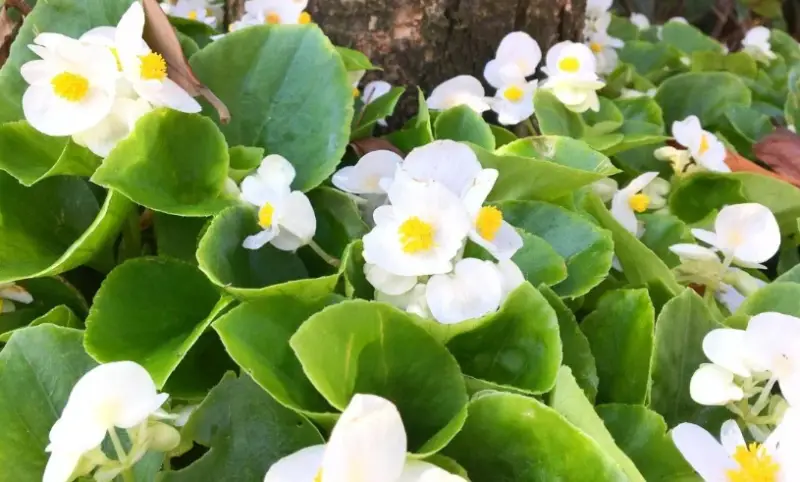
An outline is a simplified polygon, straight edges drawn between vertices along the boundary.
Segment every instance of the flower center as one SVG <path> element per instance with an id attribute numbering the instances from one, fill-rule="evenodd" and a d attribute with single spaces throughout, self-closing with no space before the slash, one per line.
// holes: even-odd
<path id="1" fill-rule="evenodd" d="M 570 56 L 564 58 L 560 60 L 558 65 L 560 70 L 570 73 L 575 73 L 579 71 L 580 67 L 580 63 L 578 59 L 574 56 Z"/>
<path id="2" fill-rule="evenodd" d="M 733 456 L 734 459 L 738 464 L 740 468 L 728 470 L 726 474 L 730 482 L 776 482 L 778 479 L 779 466 L 767 452 L 765 448 L 756 443 L 752 443 L 748 446 L 738 446 Z"/>
<path id="3" fill-rule="evenodd" d="M 167 65 L 164 59 L 160 54 L 153 52 L 140 56 L 141 63 L 140 68 L 141 78 L 145 80 L 154 80 L 163 81 L 167 76 Z"/>
<path id="4" fill-rule="evenodd" d="M 196 10 L 191 10 L 187 15 L 188 19 L 193 20 L 197 20 L 198 16 L 198 14 Z"/>
<path id="5" fill-rule="evenodd" d="M 265 229 L 271 227 L 273 223 L 273 219 L 275 208 L 269 203 L 267 203 L 259 209 L 258 216 L 258 221 L 260 226 Z"/>
<path id="6" fill-rule="evenodd" d="M 353 87 L 352 94 L 353 98 L 356 98 L 360 96 L 360 89 L 359 91 L 358 87 Z"/>
<path id="7" fill-rule="evenodd" d="M 524 95 L 523 91 L 520 87 L 516 86 L 511 86 L 504 90 L 503 95 L 506 99 L 512 102 L 517 102 L 521 101 Z"/>
<path id="8" fill-rule="evenodd" d="M 591 42 L 589 46 L 591 50 L 593 53 L 597 54 L 601 53 L 603 49 L 601 44 L 600 44 L 596 42 Z"/>
<path id="9" fill-rule="evenodd" d="M 51 84 L 55 94 L 65 100 L 72 102 L 78 102 L 84 99 L 88 93 L 89 87 L 89 80 L 85 77 L 81 75 L 68 72 L 63 72 L 51 78 Z"/>
<path id="10" fill-rule="evenodd" d="M 413 254 L 422 251 L 429 251 L 434 245 L 434 229 L 432 225 L 423 221 L 417 217 L 411 217 L 401 224 L 398 229 L 398 234 L 403 251 L 408 254 Z"/>
<path id="11" fill-rule="evenodd" d="M 639 213 L 646 211 L 649 206 L 651 201 L 650 197 L 645 194 L 636 194 L 630 197 L 628 202 L 632 210 Z"/>
<path id="12" fill-rule="evenodd" d="M 710 148 L 708 138 L 706 134 L 705 133 L 701 135 L 701 137 L 700 144 L 698 152 L 701 156 L 705 154 L 709 149 Z"/>
<path id="13" fill-rule="evenodd" d="M 280 15 L 275 12 L 270 12 L 266 15 L 265 19 L 265 23 L 272 25 L 281 23 L 281 19 Z"/>
<path id="14" fill-rule="evenodd" d="M 497 208 L 493 206 L 483 206 L 479 212 L 476 221 L 476 228 L 481 237 L 489 241 L 493 241 L 502 224 L 502 212 Z"/>
<path id="15" fill-rule="evenodd" d="M 298 19 L 298 23 L 301 24 L 307 24 L 311 23 L 312 19 L 310 14 L 307 12 L 303 11 L 300 15 Z"/>

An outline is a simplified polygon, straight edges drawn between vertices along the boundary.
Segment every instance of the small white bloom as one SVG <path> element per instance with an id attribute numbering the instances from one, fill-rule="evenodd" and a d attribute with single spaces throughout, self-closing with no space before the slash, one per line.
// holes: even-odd
<path id="1" fill-rule="evenodd" d="M 583 112 L 590 110 L 599 111 L 599 99 L 596 92 L 605 85 L 597 75 L 597 68 L 595 56 L 589 47 L 583 44 L 566 41 L 555 45 L 548 51 L 546 65 L 542 70 L 548 77 L 542 87 L 550 89 L 557 98 L 568 108 L 576 112 Z"/>
<path id="2" fill-rule="evenodd" d="M 20 74 L 29 85 L 22 97 L 22 106 L 26 120 L 37 130 L 51 136 L 68 136 L 92 128 L 105 118 L 111 110 L 115 98 L 118 73 L 114 56 L 105 48 L 88 45 L 60 34 L 44 33 L 38 35 L 29 48 L 41 58 L 22 64 Z"/>
<path id="3" fill-rule="evenodd" d="M 518 31 L 507 34 L 500 43 L 494 59 L 487 63 L 484 70 L 484 76 L 489 84 L 496 88 L 500 89 L 507 83 L 503 77 L 503 70 L 513 67 L 511 72 L 518 77 L 526 78 L 534 74 L 542 58 L 542 52 L 537 41 L 527 33 Z"/>
<path id="4" fill-rule="evenodd" d="M 428 305 L 433 316 L 439 323 L 448 324 L 454 324 L 470 319 L 480 317 L 497 310 L 503 298 L 502 280 L 499 271 L 494 263 L 473 258 L 464 258 L 457 263 L 452 273 L 432 276 L 428 282 L 426 296 Z"/>
<path id="5" fill-rule="evenodd" d="M 245 3 L 246 15 L 257 19 L 255 23 L 274 25 L 283 24 L 283 25 L 302 24 L 307 24 L 311 22 L 311 16 L 304 10 L 308 2 L 297 2 L 290 0 L 250 0 Z"/>
<path id="6" fill-rule="evenodd" d="M 796 407 L 800 406 L 800 319 L 792 316 L 774 312 L 767 312 L 753 316 L 748 323 L 745 336 L 748 343 L 748 357 L 752 364 L 761 371 L 769 371 L 777 380 L 784 398 L 792 405 Z"/>
<path id="7" fill-rule="evenodd" d="M 777 221 L 771 211 L 765 206 L 755 203 L 747 203 L 727 206 L 720 211 L 715 221 L 715 232 L 699 229 L 693 229 L 692 233 L 698 239 L 720 250 L 724 256 L 732 256 L 734 263 L 746 267 L 763 267 L 759 264 L 765 262 L 776 254 L 780 247 L 781 238 L 780 231 Z"/>
<path id="8" fill-rule="evenodd" d="M 727 153 L 724 144 L 714 135 L 707 131 L 703 130 L 699 120 L 696 116 L 692 115 L 681 121 L 674 122 L 672 126 L 672 132 L 673 136 L 678 143 L 686 147 L 690 152 L 695 161 L 708 170 L 718 172 L 731 172 L 725 161 Z"/>
<path id="9" fill-rule="evenodd" d="M 95 154 L 101 157 L 107 157 L 120 141 L 126 138 L 133 130 L 138 119 L 153 109 L 151 105 L 143 99 L 132 99 L 124 97 L 117 97 L 108 116 L 97 125 L 85 131 L 74 134 L 72 138 L 77 144 L 87 147 Z"/>
<path id="10" fill-rule="evenodd" d="M 597 64 L 597 72 L 601 74 L 610 74 L 616 67 L 619 60 L 616 50 L 623 47 L 624 43 L 622 40 L 609 36 L 605 30 L 601 30 L 590 35 L 588 39 L 588 46 L 595 56 Z"/>
<path id="11" fill-rule="evenodd" d="M 643 14 L 639 13 L 632 13 L 630 16 L 630 21 L 641 31 L 649 29 L 651 24 L 647 16 Z"/>
<path id="12" fill-rule="evenodd" d="M 733 373 L 722 367 L 712 363 L 701 365 L 699 369 L 692 375 L 689 388 L 691 398 L 698 404 L 709 406 L 723 406 L 731 402 L 738 401 L 744 398 L 744 393 L 742 389 L 735 381 Z"/>
<path id="13" fill-rule="evenodd" d="M 14 312 L 16 309 L 14 302 L 25 304 L 29 304 L 33 302 L 33 298 L 31 294 L 22 287 L 14 283 L 5 283 L 0 285 L 0 313 Z"/>
<path id="14" fill-rule="evenodd" d="M 402 276 L 393 274 L 386 271 L 376 265 L 366 263 L 364 267 L 364 271 L 366 278 L 375 289 L 390 296 L 398 296 L 408 292 L 417 285 L 418 276 Z"/>
<path id="15" fill-rule="evenodd" d="M 505 75 L 501 72 L 500 77 L 506 81 L 497 91 L 495 97 L 491 103 L 492 110 L 498 114 L 498 123 L 505 125 L 515 125 L 527 119 L 534 113 L 535 109 L 533 98 L 538 85 L 538 80 L 527 81 L 522 77 L 512 75 Z"/>
<path id="16" fill-rule="evenodd" d="M 649 196 L 640 192 L 644 189 L 658 176 L 658 172 L 649 172 L 643 174 L 631 181 L 629 185 L 619 191 L 613 196 L 611 208 L 611 213 L 618 222 L 627 230 L 636 236 L 639 232 L 639 224 L 637 219 L 635 213 L 644 213 L 650 206 L 651 200 Z"/>
<path id="17" fill-rule="evenodd" d="M 464 482 L 464 480 L 426 462 L 407 459 L 407 438 L 401 417 L 393 403 L 378 396 L 356 394 L 336 424 L 327 444 L 308 447 L 281 459 L 270 467 L 263 482 L 291 482 L 321 480 L 334 482 L 342 481 L 421 482 Z"/>
<path id="18" fill-rule="evenodd" d="M 743 51 L 747 53 L 760 63 L 768 64 L 773 60 L 777 58 L 771 47 L 770 40 L 771 33 L 769 29 L 763 26 L 758 26 L 748 30 L 742 42 Z"/>
<path id="19" fill-rule="evenodd" d="M 204 23 L 212 27 L 216 25 L 217 19 L 212 9 L 207 4 L 205 0 L 178 0 L 174 6 L 170 6 L 167 13 L 171 16 L 184 18 Z"/>
<path id="20" fill-rule="evenodd" d="M 467 75 L 460 75 L 444 82 L 435 88 L 427 100 L 427 106 L 433 110 L 444 110 L 461 105 L 466 105 L 478 113 L 482 113 L 491 108 L 487 101 L 485 91 L 480 81 L 474 77 Z"/>
<path id="21" fill-rule="evenodd" d="M 609 12 L 613 3 L 613 0 L 588 0 L 586 3 L 586 16 L 589 18 L 597 18 L 602 16 Z"/>
<path id="22" fill-rule="evenodd" d="M 385 194 L 386 192 L 380 183 L 382 179 L 391 179 L 394 175 L 398 165 L 403 161 L 402 157 L 392 151 L 384 150 L 377 150 L 366 154 L 353 166 L 344 167 L 335 173 L 332 178 L 333 185 L 343 191 L 354 194 Z"/>
<path id="23" fill-rule="evenodd" d="M 277 155 L 270 155 L 264 159 L 256 174 L 248 176 L 241 182 L 241 199 L 259 208 L 258 215 L 259 226 L 263 229 L 260 233 L 249 236 L 242 242 L 245 248 L 255 250 L 269 243 L 281 250 L 294 251 L 310 242 L 316 231 L 316 218 L 309 199 L 301 191 L 291 191 L 290 185 L 295 176 L 294 168 L 286 159 Z"/>
<path id="24" fill-rule="evenodd" d="M 478 173 L 472 186 L 467 189 L 463 197 L 464 203 L 472 221 L 472 225 L 469 235 L 470 240 L 487 250 L 498 260 L 509 260 L 523 245 L 523 240 L 514 227 L 504 220 L 501 210 L 494 206 L 483 206 L 484 202 L 493 188 L 499 174 L 496 169 L 484 169 Z"/>
<path id="25" fill-rule="evenodd" d="M 361 100 L 365 105 L 370 104 L 391 91 L 392 85 L 385 81 L 378 80 L 369 82 L 364 88 Z M 386 127 L 387 125 L 385 118 L 377 121 L 378 125 Z"/>

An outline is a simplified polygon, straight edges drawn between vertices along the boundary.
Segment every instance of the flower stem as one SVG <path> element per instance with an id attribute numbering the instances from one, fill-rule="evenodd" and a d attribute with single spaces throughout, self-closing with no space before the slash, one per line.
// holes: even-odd
<path id="1" fill-rule="evenodd" d="M 124 482 L 135 482 L 135 479 L 128 465 L 127 455 L 120 440 L 115 428 L 111 428 L 109 431 L 109 435 L 116 453 L 118 461 L 125 467 L 121 472 Z"/>
<path id="2" fill-rule="evenodd" d="M 536 128 L 533 124 L 530 117 L 524 121 L 526 128 L 530 131 L 531 135 L 535 137 L 540 135 Z"/>
<path id="3" fill-rule="evenodd" d="M 326 252 L 315 242 L 312 239 L 309 243 L 309 247 L 322 259 L 327 263 L 333 267 L 338 269 L 341 264 L 341 260 L 330 255 Z"/>
<path id="4" fill-rule="evenodd" d="M 761 411 L 765 408 L 768 402 L 773 388 L 777 380 L 777 378 L 773 376 L 767 383 L 763 389 L 758 399 L 755 404 L 751 410 L 750 415 L 754 417 L 759 415 Z"/>

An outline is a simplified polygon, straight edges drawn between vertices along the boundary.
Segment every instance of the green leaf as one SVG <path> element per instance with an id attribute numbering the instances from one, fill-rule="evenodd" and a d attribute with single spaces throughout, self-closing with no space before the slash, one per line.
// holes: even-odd
<path id="1" fill-rule="evenodd" d="M 667 45 L 674 47 L 686 54 L 690 55 L 696 52 L 701 52 L 706 51 L 722 53 L 722 48 L 721 44 L 695 27 L 681 22 L 667 22 L 662 29 L 662 42 Z"/>
<path id="2" fill-rule="evenodd" d="M 617 444 L 632 460 L 648 482 L 701 481 L 678 451 L 667 432 L 667 425 L 660 415 L 642 406 L 617 404 L 606 404 L 595 408 Z"/>
<path id="3" fill-rule="evenodd" d="M 314 387 L 303 372 L 303 368 L 289 345 L 290 338 L 308 318 L 329 304 L 329 297 L 310 297 L 300 290 L 292 292 L 276 292 L 255 301 L 243 303 L 218 319 L 213 325 L 235 362 L 277 401 L 288 408 L 314 418 L 334 411 Z"/>
<path id="4" fill-rule="evenodd" d="M 668 163 L 655 159 L 654 152 L 659 145 L 653 145 L 653 141 L 663 142 L 664 136 L 664 129 L 663 125 L 636 120 L 625 121 L 620 130 L 626 137 L 626 142 L 620 146 L 628 149 L 614 153 L 614 158 L 623 169 L 635 176 L 645 172 L 656 171 L 666 175 L 671 175 L 672 171 Z M 641 140 L 647 144 L 639 147 L 635 147 Z"/>
<path id="5" fill-rule="evenodd" d="M 622 62 L 632 65 L 639 74 L 652 80 L 659 76 L 663 76 L 663 72 L 679 63 L 680 54 L 677 50 L 662 43 L 654 43 L 643 41 L 631 41 L 626 43 L 619 51 L 619 57 Z"/>
<path id="6" fill-rule="evenodd" d="M 90 176 L 100 164 L 101 160 L 86 149 L 77 145 L 67 137 L 50 137 L 39 132 L 33 128 L 25 121 L 18 121 L 0 125 L 0 169 L 4 170 L 16 178 L 26 186 L 30 186 L 45 178 L 60 175 Z"/>
<path id="7" fill-rule="evenodd" d="M 601 298 L 595 310 L 584 319 L 580 326 L 588 340 L 596 360 L 599 379 L 598 403 L 621 403 L 644 404 L 650 383 L 650 366 L 653 350 L 653 335 L 655 312 L 647 291 L 643 289 L 629 289 L 608 292 Z"/>
<path id="8" fill-rule="evenodd" d="M 679 182 L 674 186 L 670 194 L 669 201 L 670 212 L 688 224 L 696 223 L 704 219 L 715 210 L 719 209 L 726 205 L 747 202 L 742 191 L 742 182 L 730 176 L 708 172 L 698 172 L 690 175 L 681 177 Z"/>
<path id="9" fill-rule="evenodd" d="M 384 304 L 354 300 L 336 304 L 309 318 L 291 338 L 290 343 L 301 363 L 304 371 L 318 391 L 336 408 L 343 410 L 355 393 L 370 393 L 382 396 L 394 402 L 402 416 L 407 431 L 410 451 L 426 454 L 434 453 L 447 443 L 459 429 L 466 415 L 467 397 L 463 379 L 455 358 L 441 345 L 420 327 L 416 326 L 409 315 Z"/>
<path id="10" fill-rule="evenodd" d="M 620 470 L 625 473 L 628 481 L 646 481 L 634 464 L 616 444 L 613 438 L 604 425 L 601 419 L 595 411 L 591 402 L 585 397 L 568 367 L 563 367 L 559 370 L 556 384 L 549 396 L 549 405 L 584 433 L 593 439 L 606 454 L 614 460 Z"/>
<path id="11" fill-rule="evenodd" d="M 229 155 L 225 140 L 212 121 L 199 115 L 187 114 L 168 109 L 160 109 L 144 115 L 137 123 L 131 134 L 117 145 L 92 177 L 93 182 L 119 191 L 137 203 L 157 211 L 186 216 L 205 216 L 216 213 L 232 202 L 224 192 L 224 185 L 228 175 Z"/>
<path id="12" fill-rule="evenodd" d="M 164 392 L 169 393 L 171 397 L 188 401 L 202 401 L 213 387 L 222 379 L 226 372 L 239 369 L 236 364 L 227 353 L 217 334 L 207 329 L 194 343 L 169 378 L 163 388 Z M 228 308 L 230 304 L 220 304 L 220 311 Z"/>
<path id="13" fill-rule="evenodd" d="M 789 62 L 793 63 L 800 60 L 800 46 L 796 40 L 790 35 L 778 28 L 772 28 L 770 34 L 770 43 L 774 51 Z"/>
<path id="14" fill-rule="evenodd" d="M 695 241 L 688 226 L 675 216 L 665 213 L 641 214 L 638 218 L 644 222 L 644 234 L 639 238 L 641 242 L 655 253 L 668 267 L 672 268 L 680 264 L 680 260 L 678 256 L 669 250 L 670 246 L 681 243 L 694 243 Z"/>
<path id="15" fill-rule="evenodd" d="M 399 100 L 405 91 L 405 87 L 393 87 L 389 92 L 375 99 L 371 100 L 368 104 L 364 105 L 361 111 L 354 120 L 354 126 L 350 138 L 352 140 L 356 140 L 371 136 L 375 125 L 379 120 L 384 119 L 392 115 Z"/>
<path id="16" fill-rule="evenodd" d="M 607 157 L 592 149 L 584 142 L 564 137 L 546 136 L 545 137 L 525 138 L 505 145 L 494 153 L 472 146 L 483 168 L 496 168 L 499 172 L 499 177 L 490 196 L 491 201 L 528 199 L 551 200 L 570 194 L 577 189 L 618 172 Z"/>
<path id="17" fill-rule="evenodd" d="M 305 418 L 280 405 L 247 376 L 243 375 L 238 378 L 229 373 L 212 391 L 192 415 L 183 431 L 183 435 L 208 448 L 208 451 L 186 468 L 163 473 L 159 479 L 163 482 L 210 482 L 223 480 L 227 482 L 250 482 L 262 480 L 268 469 L 280 459 L 306 447 L 325 443 L 315 427 Z"/>
<path id="18" fill-rule="evenodd" d="M 800 284 L 792 282 L 778 282 L 776 281 L 758 290 L 746 298 L 735 313 L 736 316 L 743 316 L 748 317 L 767 312 L 776 312 L 786 314 L 791 316 L 800 317 Z"/>
<path id="19" fill-rule="evenodd" d="M 747 78 L 756 78 L 758 71 L 758 66 L 752 56 L 744 52 L 738 52 L 729 54 L 725 54 L 721 52 L 705 51 L 699 51 L 692 54 L 691 65 L 692 71 L 698 72 L 709 71 L 726 71 Z"/>
<path id="20" fill-rule="evenodd" d="M 33 43 L 35 36 L 42 32 L 61 33 L 76 39 L 92 28 L 102 26 L 115 26 L 123 14 L 131 4 L 131 0 L 63 0 L 56 2 L 38 2 L 31 13 L 27 16 L 10 50 L 10 56 L 0 72 L 0 123 L 24 119 L 21 103 L 23 93 L 28 86 L 19 73 L 20 66 L 31 60 L 40 59 L 26 46 Z"/>
<path id="21" fill-rule="evenodd" d="M 46 324 L 41 326 L 19 330 L 0 353 L 0 419 L 3 429 L 0 433 L 0 463 L 3 467 L 0 477 L 1 482 L 12 482 L 41 480 L 48 456 L 44 450 L 48 443 L 48 434 L 53 424 L 59 417 L 74 384 L 96 364 L 83 350 L 81 342 L 82 332 Z"/>
<path id="22" fill-rule="evenodd" d="M 469 416 L 462 430 L 445 449 L 444 454 L 453 458 L 463 465 L 474 482 L 540 482 L 561 480 L 566 481 L 621 481 L 628 480 L 626 475 L 612 458 L 602 451 L 598 443 L 566 420 L 559 413 L 533 398 L 507 393 L 483 392 L 472 400 L 469 406 Z"/>
<path id="23" fill-rule="evenodd" d="M 497 148 L 501 147 L 515 141 L 519 138 L 514 133 L 507 129 L 500 126 L 498 126 L 491 124 L 490 128 L 495 138 L 495 144 Z"/>
<path id="24" fill-rule="evenodd" d="M 317 229 L 314 238 L 316 243 L 327 253 L 338 258 L 342 255 L 347 246 L 354 240 L 362 238 L 370 229 L 362 218 L 358 207 L 351 197 L 341 191 L 327 187 L 320 187 L 307 194 L 313 207 L 317 222 Z"/>
<path id="25" fill-rule="evenodd" d="M 588 126 L 590 130 L 596 129 L 597 124 L 605 123 L 607 126 L 604 133 L 612 132 L 621 125 L 624 119 L 623 114 L 613 101 L 605 97 L 599 97 L 600 108 L 597 112 L 589 110 L 580 115 Z M 610 127 L 614 125 L 616 127 Z"/>
<path id="26" fill-rule="evenodd" d="M 430 143 L 434 140 L 433 135 L 431 116 L 422 90 L 418 90 L 418 112 L 416 117 L 400 131 L 397 131 L 387 136 L 387 140 L 401 151 L 407 153 L 416 148 Z"/>
<path id="27" fill-rule="evenodd" d="M 506 201 L 498 204 L 508 222 L 547 241 L 566 262 L 568 274 L 568 279 L 552 287 L 560 296 L 574 298 L 585 294 L 605 278 L 610 268 L 613 255 L 613 244 L 610 234 L 581 216 L 554 205 L 531 201 Z"/>
<path id="28" fill-rule="evenodd" d="M 599 223 L 603 227 L 611 231 L 614 240 L 615 252 L 623 269 L 624 275 L 633 286 L 647 286 L 655 306 L 660 307 L 669 299 L 681 292 L 682 288 L 677 282 L 668 266 L 652 251 L 633 235 L 619 224 L 596 195 L 591 194 L 585 197 L 584 207 Z"/>
<path id="29" fill-rule="evenodd" d="M 374 66 L 367 55 L 357 50 L 347 48 L 336 45 L 335 50 L 340 56 L 347 72 L 352 72 L 362 70 L 380 70 L 378 67 Z"/>
<path id="30" fill-rule="evenodd" d="M 565 280 L 568 275 L 567 266 L 563 257 L 546 241 L 538 236 L 522 231 L 520 233 L 523 240 L 523 247 L 515 253 L 512 259 L 522 272 L 526 280 L 537 286 L 543 283 L 548 286 L 552 286 Z"/>
<path id="31" fill-rule="evenodd" d="M 570 110 L 559 101 L 552 92 L 544 89 L 538 89 L 534 95 L 534 103 L 536 107 L 536 116 L 541 133 L 545 135 L 553 135 L 570 137 L 578 139 L 584 136 L 585 124 L 580 115 Z"/>
<path id="32" fill-rule="evenodd" d="M 800 189 L 788 183 L 778 179 L 760 174 L 745 172 L 738 172 L 727 175 L 741 182 L 743 195 L 748 201 L 762 204 L 769 208 L 776 217 L 783 234 L 795 233 L 798 229 L 797 220 L 800 216 Z"/>
<path id="33" fill-rule="evenodd" d="M 715 125 L 723 118 L 726 111 L 734 105 L 750 106 L 751 102 L 751 92 L 741 79 L 733 74 L 725 72 L 693 72 L 675 76 L 668 79 L 660 85 L 655 97 L 656 102 L 663 108 L 665 124 L 670 127 L 673 122 L 682 120 L 691 115 L 695 115 L 699 117 L 703 126 L 707 129 Z"/>
<path id="34" fill-rule="evenodd" d="M 617 146 L 626 138 L 622 133 L 614 133 L 612 134 L 606 134 L 588 137 L 584 137 L 580 140 L 587 143 L 591 148 L 601 152 L 604 154 L 609 155 L 615 151 Z M 614 129 L 620 126 L 617 125 Z"/>
<path id="35" fill-rule="evenodd" d="M 349 297 L 370 300 L 374 298 L 375 290 L 366 278 L 364 271 L 364 267 L 366 263 L 363 257 L 363 243 L 360 239 L 350 244 L 342 256 L 342 273 L 345 284 L 344 293 Z"/>
<path id="36" fill-rule="evenodd" d="M 82 294 L 73 286 L 60 277 L 43 277 L 17 281 L 16 283 L 23 288 L 33 297 L 33 301 L 28 304 L 16 303 L 16 310 L 12 312 L 7 312 L 0 314 L 0 332 L 2 339 L 7 341 L 13 331 L 35 323 L 42 324 L 38 320 L 48 315 L 53 316 L 59 313 L 63 314 L 64 307 L 82 319 L 88 313 L 88 305 Z M 82 321 L 68 318 L 67 320 L 73 323 L 77 321 L 76 325 L 69 325 L 76 327 L 82 325 Z M 54 309 L 56 313 L 51 314 Z"/>
<path id="37" fill-rule="evenodd" d="M 181 217 L 158 212 L 154 212 L 153 220 L 158 256 L 169 257 L 197 265 L 196 252 L 202 231 L 209 222 L 209 218 Z"/>
<path id="38" fill-rule="evenodd" d="M 339 54 L 316 25 L 276 25 L 242 29 L 212 43 L 191 58 L 191 65 L 197 75 L 229 108 L 232 121 L 220 127 L 230 145 L 244 145 L 264 148 L 268 154 L 281 154 L 295 166 L 297 175 L 292 187 L 305 192 L 320 184 L 334 172 L 346 148 L 353 111 L 352 89 Z M 324 88 L 320 88 L 320 79 L 324 79 Z"/>
<path id="39" fill-rule="evenodd" d="M 495 150 L 495 141 L 494 136 L 488 124 L 482 119 L 483 118 L 468 106 L 464 105 L 460 105 L 446 110 L 440 113 L 437 117 L 434 123 L 434 134 L 436 139 L 447 139 L 465 142 L 469 142 L 488 150 Z"/>
<path id="40" fill-rule="evenodd" d="M 557 372 L 562 360 L 562 349 L 557 318 L 556 314 L 543 296 L 530 283 L 524 283 L 513 291 L 497 312 L 478 321 L 476 327 L 454 337 L 447 342 L 447 347 L 459 363 L 464 374 L 496 385 L 513 387 L 529 393 L 539 394 L 549 391 L 554 385 Z"/>
<path id="41" fill-rule="evenodd" d="M 712 408 L 699 405 L 691 399 L 689 392 L 690 378 L 702 363 L 708 362 L 702 350 L 702 343 L 706 333 L 723 326 L 714 320 L 713 316 L 704 302 L 693 290 L 687 288 L 679 295 L 664 305 L 657 319 L 655 333 L 655 348 L 652 366 L 651 408 L 662 415 L 670 428 L 682 422 L 693 422 L 703 425 L 711 422 L 721 415 L 720 424 L 729 414 L 724 408 L 716 407 Z"/>
<path id="42" fill-rule="evenodd" d="M 540 285 L 539 290 L 554 310 L 558 319 L 560 336 L 563 347 L 563 364 L 571 369 L 576 381 L 583 391 L 589 401 L 593 403 L 597 394 L 599 381 L 594 357 L 587 339 L 581 330 L 574 315 L 557 294 L 548 287 Z"/>
<path id="43" fill-rule="evenodd" d="M 774 130 L 770 118 L 754 109 L 738 105 L 734 105 L 726 113 L 726 117 L 735 131 L 751 144 L 753 144 L 759 141 Z"/>
<path id="44" fill-rule="evenodd" d="M 139 363 L 149 371 L 158 386 L 162 387 L 188 351 L 212 321 L 219 294 L 213 286 L 195 266 L 174 260 L 155 258 L 136 258 L 121 265 L 109 274 L 96 295 L 86 322 L 86 350 L 97 360 L 103 362 L 130 360 Z"/>
<path id="45" fill-rule="evenodd" d="M 631 22 L 628 18 L 615 15 L 612 14 L 610 24 L 608 28 L 608 34 L 613 37 L 626 41 L 636 40 L 640 34 L 639 28 Z"/>
<path id="46" fill-rule="evenodd" d="M 258 168 L 264 158 L 264 149 L 259 147 L 235 146 L 229 149 L 229 175 L 235 182 L 240 183 L 248 175 Z"/>
<path id="47" fill-rule="evenodd" d="M 61 327 L 78 329 L 82 328 L 82 322 L 66 305 L 59 305 L 54 308 L 43 315 L 33 320 L 28 326 L 32 327 L 44 324 L 49 324 Z M 18 328 L 7 331 L 0 334 L 0 342 L 7 343 L 13 334 L 24 328 Z"/>
<path id="48" fill-rule="evenodd" d="M 28 188 L 23 187 L 11 176 L 0 172 L 0 240 L 0 284 L 21 279 L 56 275 L 86 263 L 110 247 L 120 230 L 123 222 L 133 208 L 129 201 L 117 193 L 109 192 L 101 206 L 87 183 L 80 178 L 59 176 L 46 179 Z"/>
<path id="49" fill-rule="evenodd" d="M 255 211 L 245 206 L 236 206 L 227 209 L 215 217 L 200 240 L 197 252 L 197 258 L 200 268 L 213 283 L 225 289 L 238 297 L 250 297 L 257 296 L 261 288 L 307 277 L 306 268 L 296 254 L 281 251 L 268 244 L 257 251 L 246 249 L 241 245 L 245 238 L 260 231 Z"/>
<path id="50" fill-rule="evenodd" d="M 639 121 L 662 126 L 664 125 L 662 109 L 655 100 L 648 96 L 641 96 L 643 97 L 624 99 L 617 99 L 615 103 L 623 115 L 625 121 Z"/>

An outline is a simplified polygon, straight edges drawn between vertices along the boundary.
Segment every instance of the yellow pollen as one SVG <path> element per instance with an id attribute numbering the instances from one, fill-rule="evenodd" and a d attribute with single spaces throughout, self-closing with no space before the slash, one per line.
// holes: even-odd
<path id="1" fill-rule="evenodd" d="M 301 24 L 307 24 L 311 23 L 312 19 L 311 15 L 307 12 L 303 11 L 300 15 L 298 19 L 298 23 Z"/>
<path id="2" fill-rule="evenodd" d="M 403 251 L 408 254 L 413 254 L 422 251 L 427 251 L 434 247 L 434 229 L 432 225 L 423 221 L 417 217 L 411 217 L 401 224 L 398 230 L 398 234 Z"/>
<path id="3" fill-rule="evenodd" d="M 353 98 L 356 98 L 360 96 L 360 89 L 359 91 L 358 87 L 353 87 L 352 94 Z"/>
<path id="4" fill-rule="evenodd" d="M 775 482 L 778 480 L 779 464 L 775 462 L 767 452 L 765 448 L 756 443 L 752 443 L 748 446 L 741 445 L 737 447 L 735 452 L 733 458 L 738 464 L 740 468 L 728 470 L 726 474 L 730 482 Z"/>
<path id="5" fill-rule="evenodd" d="M 635 194 L 629 198 L 629 204 L 631 208 L 636 212 L 641 213 L 646 211 L 649 206 L 651 201 L 649 196 L 642 194 Z"/>
<path id="6" fill-rule="evenodd" d="M 596 54 L 601 53 L 603 49 L 602 50 L 602 46 L 599 43 L 595 42 L 591 42 L 589 46 L 592 52 Z"/>
<path id="7" fill-rule="evenodd" d="M 51 78 L 51 84 L 55 94 L 65 100 L 72 102 L 79 102 L 85 98 L 89 89 L 89 80 L 85 77 L 81 75 L 68 72 L 63 72 Z"/>
<path id="8" fill-rule="evenodd" d="M 504 90 L 503 95 L 506 99 L 512 102 L 517 102 L 521 101 L 524 96 L 524 91 L 517 86 L 511 86 Z"/>
<path id="9" fill-rule="evenodd" d="M 271 12 L 266 15 L 265 19 L 265 23 L 272 25 L 281 23 L 281 19 L 280 15 L 274 12 Z"/>
<path id="10" fill-rule="evenodd" d="M 198 14 L 196 10 L 192 10 L 187 14 L 188 19 L 195 20 L 197 20 L 198 16 Z"/>
<path id="11" fill-rule="evenodd" d="M 140 68 L 141 78 L 145 80 L 156 80 L 163 81 L 167 76 L 167 65 L 164 59 L 160 54 L 153 52 L 140 56 L 141 63 Z"/>
<path id="12" fill-rule="evenodd" d="M 322 469 L 320 469 L 315 476 L 312 482 L 322 482 Z"/>
<path id="13" fill-rule="evenodd" d="M 701 135 L 701 139 L 699 148 L 698 152 L 701 156 L 705 154 L 709 149 L 710 148 L 708 138 L 706 134 L 705 133 Z"/>
<path id="14" fill-rule="evenodd" d="M 575 73 L 579 71 L 580 67 L 580 63 L 578 59 L 573 56 L 569 56 L 571 57 L 566 57 L 560 60 L 558 65 L 560 70 L 570 73 Z"/>
<path id="15" fill-rule="evenodd" d="M 476 221 L 476 228 L 481 237 L 489 241 L 493 241 L 502 224 L 503 218 L 502 213 L 498 208 L 491 206 L 483 206 L 479 212 Z"/>
<path id="16" fill-rule="evenodd" d="M 273 222 L 273 218 L 275 209 L 270 203 L 267 203 L 259 209 L 258 216 L 258 222 L 261 227 L 266 229 L 272 226 Z"/>

